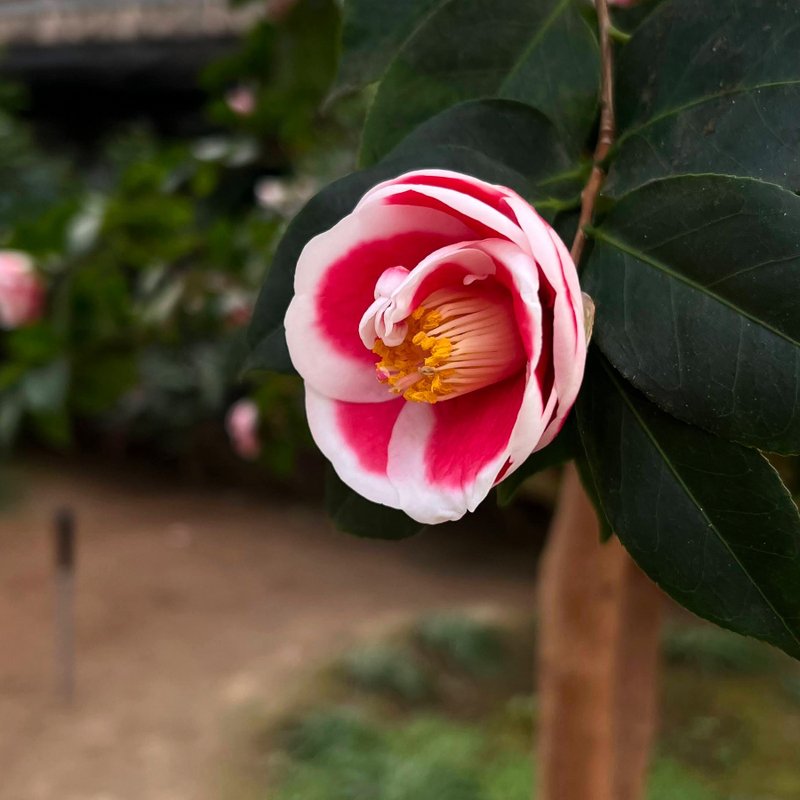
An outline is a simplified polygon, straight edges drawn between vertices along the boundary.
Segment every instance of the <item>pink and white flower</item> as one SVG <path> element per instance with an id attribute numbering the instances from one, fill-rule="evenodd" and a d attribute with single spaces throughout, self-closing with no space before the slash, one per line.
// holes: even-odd
<path id="1" fill-rule="evenodd" d="M 246 460 L 256 460 L 261 452 L 261 443 L 258 430 L 259 422 L 259 412 L 257 404 L 248 398 L 237 401 L 229 410 L 226 419 L 226 429 L 234 450 L 239 457 Z"/>
<path id="2" fill-rule="evenodd" d="M 453 171 L 425 170 L 406 174 L 371 188 L 352 212 L 331 229 L 313 238 L 300 254 L 295 277 L 295 293 L 284 320 L 291 361 L 305 381 L 307 414 L 312 435 L 343 481 L 371 501 L 402 510 L 418 521 L 430 524 L 457 519 L 476 508 L 491 488 L 556 436 L 576 398 L 583 374 L 586 351 L 583 304 L 577 273 L 566 247 L 548 224 L 516 192 Z"/>
<path id="3" fill-rule="evenodd" d="M 0 326 L 6 329 L 15 329 L 35 322 L 41 318 L 44 309 L 45 293 L 44 284 L 35 269 L 31 259 L 26 253 L 5 250 L 0 252 Z"/>

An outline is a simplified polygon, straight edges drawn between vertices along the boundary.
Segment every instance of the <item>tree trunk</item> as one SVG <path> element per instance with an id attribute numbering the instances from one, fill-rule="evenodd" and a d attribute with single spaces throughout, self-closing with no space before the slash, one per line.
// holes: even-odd
<path id="1" fill-rule="evenodd" d="M 538 673 L 540 703 L 538 792 L 536 800 L 641 800 L 644 794 L 650 750 L 655 730 L 661 611 L 661 594 L 639 570 L 615 538 L 601 545 L 596 515 L 572 464 L 567 466 L 539 577 L 540 626 L 539 630 Z"/>
<path id="2" fill-rule="evenodd" d="M 625 557 L 617 655 L 615 712 L 616 742 L 615 800 L 640 800 L 644 797 L 651 750 L 657 727 L 660 667 L 660 647 L 664 601 L 661 591 L 636 565 L 630 557 Z"/>
<path id="3" fill-rule="evenodd" d="M 565 468 L 559 500 L 539 576 L 539 603 L 540 613 L 538 667 L 540 707 L 538 800 L 614 800 L 614 776 L 615 728 L 614 724 L 616 644 L 618 636 L 621 579 L 624 565 L 624 554 L 616 539 L 601 545 L 595 512 L 581 485 L 574 464 Z"/>

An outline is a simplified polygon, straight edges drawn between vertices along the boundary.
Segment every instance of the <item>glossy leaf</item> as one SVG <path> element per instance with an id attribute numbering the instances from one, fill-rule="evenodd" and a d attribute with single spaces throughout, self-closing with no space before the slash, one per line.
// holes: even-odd
<path id="1" fill-rule="evenodd" d="M 617 73 L 617 105 L 620 134 L 606 191 L 617 196 L 654 178 L 680 174 L 712 172 L 753 177 L 779 184 L 794 191 L 800 189 L 800 24 L 800 5 L 794 0 L 752 0 L 729 2 L 714 0 L 673 0 L 663 3 L 636 32 L 622 52 Z"/>
<path id="2" fill-rule="evenodd" d="M 612 22 L 617 29 L 629 34 L 645 20 L 664 0 L 640 0 L 629 6 L 610 6 Z"/>
<path id="3" fill-rule="evenodd" d="M 380 79 L 387 67 L 404 43 L 434 10 L 443 5 L 447 0 L 345 0 L 342 27 L 342 49 L 334 94 L 364 87 Z"/>
<path id="4" fill-rule="evenodd" d="M 295 265 L 303 248 L 312 237 L 328 229 L 353 209 L 362 195 L 375 184 L 413 169 L 442 168 L 462 171 L 491 182 L 509 186 L 535 202 L 545 216 L 579 200 L 579 170 L 575 169 L 551 124 L 538 112 L 522 104 L 508 101 L 468 102 L 448 110 L 419 128 L 381 163 L 370 169 L 345 177 L 325 188 L 304 207 L 290 224 L 279 246 L 256 306 L 248 336 L 250 350 L 245 369 L 291 372 L 292 368 L 284 336 L 283 319 L 292 295 Z M 531 157 L 531 147 L 537 156 Z"/>
<path id="5" fill-rule="evenodd" d="M 597 307 L 594 339 L 616 368 L 662 408 L 680 418 L 730 439 L 773 452 L 792 453 L 800 449 L 800 198 L 775 186 L 752 180 L 712 176 L 689 176 L 654 182 L 624 197 L 594 233 L 595 243 L 583 280 Z"/>
<path id="6" fill-rule="evenodd" d="M 584 452 L 582 452 L 575 460 L 575 465 L 582 485 L 587 495 L 590 499 L 594 507 L 599 527 L 599 537 L 601 542 L 607 542 L 613 535 L 613 529 L 610 522 L 602 502 L 595 479 Z"/>
<path id="7" fill-rule="evenodd" d="M 392 151 L 386 159 L 391 163 L 403 161 L 417 168 L 450 166 L 486 180 L 514 188 L 525 196 L 543 216 L 550 218 L 560 209 L 580 207 L 580 194 L 590 169 L 588 162 L 580 163 L 569 152 L 553 125 L 544 114 L 520 102 L 496 99 L 464 102 L 446 110 L 419 126 Z"/>
<path id="8" fill-rule="evenodd" d="M 410 537 L 420 532 L 425 526 L 413 520 L 401 511 L 370 502 L 355 492 L 340 480 L 333 469 L 329 467 L 326 474 L 325 495 L 326 510 L 334 525 L 340 530 L 360 537 L 397 540 Z"/>
<path id="9" fill-rule="evenodd" d="M 633 390 L 597 353 L 593 353 L 576 413 L 592 474 L 603 506 L 618 537 L 644 571 L 684 607 L 724 627 L 771 642 L 795 657 L 800 657 L 800 515 L 774 469 L 759 452 L 715 437 L 666 415 Z"/>
<path id="10" fill-rule="evenodd" d="M 368 166 L 386 155 L 406 134 L 439 112 L 465 100 L 495 97 L 519 100 L 546 113 L 573 151 L 583 146 L 595 118 L 599 80 L 599 58 L 596 37 L 580 12 L 579 0 L 461 0 L 445 3 L 431 14 L 406 42 L 388 68 L 381 83 L 365 124 L 361 161 Z"/>

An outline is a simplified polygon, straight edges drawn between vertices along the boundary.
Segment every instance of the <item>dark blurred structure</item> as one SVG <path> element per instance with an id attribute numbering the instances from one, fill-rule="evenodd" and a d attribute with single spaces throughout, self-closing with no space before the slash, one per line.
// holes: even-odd
<path id="1" fill-rule="evenodd" d="M 26 114 L 32 122 L 45 123 L 47 136 L 84 147 L 97 141 L 115 124 L 145 117 L 159 134 L 169 135 L 190 135 L 202 131 L 207 124 L 201 112 L 205 96 L 198 88 L 198 73 L 212 60 L 232 50 L 242 35 L 264 12 L 264 3 L 252 3 L 232 9 L 226 0 L 0 0 L 0 47 L 4 52 L 2 75 L 26 86 L 29 100 Z"/>

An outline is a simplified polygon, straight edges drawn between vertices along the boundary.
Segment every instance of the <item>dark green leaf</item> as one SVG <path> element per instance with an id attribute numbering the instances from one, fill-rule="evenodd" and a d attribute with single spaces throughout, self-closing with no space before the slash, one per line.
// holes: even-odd
<path id="1" fill-rule="evenodd" d="M 582 485 L 584 490 L 594 506 L 600 531 L 600 538 L 601 542 L 607 542 L 613 535 L 613 530 L 601 500 L 596 481 L 590 467 L 589 462 L 584 453 L 575 459 L 576 468 Z"/>
<path id="2" fill-rule="evenodd" d="M 544 215 L 551 214 L 578 198 L 580 171 L 575 169 L 552 126 L 541 113 L 514 101 L 467 102 L 448 110 L 421 126 L 380 164 L 370 169 L 343 178 L 324 189 L 305 206 L 290 224 L 279 246 L 256 306 L 248 336 L 250 352 L 244 369 L 292 372 L 292 367 L 284 339 L 283 318 L 293 292 L 294 271 L 299 255 L 309 239 L 331 227 L 352 210 L 362 195 L 376 183 L 414 169 L 437 168 L 458 170 L 491 182 L 509 186 L 535 202 Z"/>
<path id="3" fill-rule="evenodd" d="M 328 467 L 326 475 L 325 494 L 326 510 L 337 529 L 360 537 L 397 540 L 410 537 L 420 532 L 425 526 L 413 520 L 401 511 L 370 502 L 344 484 L 335 473 L 332 467 Z"/>
<path id="4" fill-rule="evenodd" d="M 390 65 L 380 85 L 365 126 L 361 161 L 368 166 L 383 157 L 410 131 L 439 112 L 464 100 L 495 97 L 519 100 L 546 113 L 573 151 L 582 147 L 590 131 L 596 111 L 599 76 L 598 46 L 594 34 L 580 12 L 578 0 L 463 0 L 445 3 L 433 12 L 411 36 Z"/>
<path id="5" fill-rule="evenodd" d="M 800 452 L 800 197 L 760 181 L 714 176 L 687 176 L 651 183 L 624 197 L 594 234 L 595 244 L 585 275 L 585 286 L 597 305 L 595 340 L 617 369 L 661 407 L 678 417 L 730 439 L 773 452 Z"/>
<path id="6" fill-rule="evenodd" d="M 557 438 L 543 449 L 533 453 L 518 469 L 502 481 L 497 488 L 497 503 L 502 507 L 509 505 L 520 487 L 528 478 L 540 471 L 563 464 L 575 456 L 579 445 L 573 416 L 571 414 Z"/>
<path id="7" fill-rule="evenodd" d="M 606 190 L 617 196 L 651 179 L 677 174 L 714 172 L 760 178 L 796 191 L 800 188 L 800 26 L 800 5 L 794 0 L 673 0 L 663 3 L 636 32 L 619 59 L 617 94 L 618 121 L 621 133 Z"/>
<path id="8" fill-rule="evenodd" d="M 641 0 L 628 7 L 614 7 L 610 8 L 613 23 L 615 27 L 629 34 L 645 20 L 664 0 Z"/>
<path id="9" fill-rule="evenodd" d="M 419 126 L 388 155 L 387 161 L 391 164 L 399 160 L 414 164 L 414 168 L 447 167 L 468 172 L 474 176 L 517 189 L 544 215 L 549 217 L 559 209 L 580 206 L 580 194 L 590 166 L 578 164 L 568 151 L 553 125 L 544 114 L 521 102 L 497 99 L 464 102 L 446 110 Z"/>
<path id="10" fill-rule="evenodd" d="M 448 0 L 345 0 L 342 29 L 342 51 L 334 90 L 336 94 L 363 87 L 380 79 L 387 67 L 404 43 L 433 11 L 443 5 Z"/>
<path id="11" fill-rule="evenodd" d="M 796 657 L 800 657 L 800 517 L 790 495 L 771 466 L 759 452 L 715 437 L 664 414 L 633 390 L 596 352 L 592 352 L 577 409 L 578 424 L 601 502 L 618 537 L 644 571 L 684 607 L 724 627 L 771 642 Z"/>

